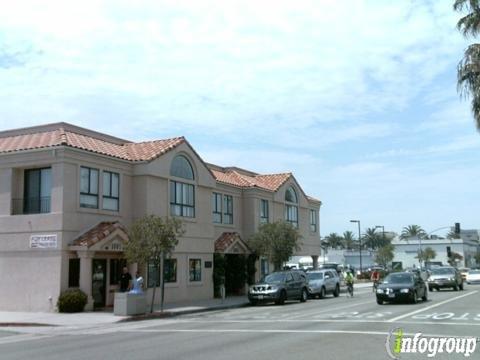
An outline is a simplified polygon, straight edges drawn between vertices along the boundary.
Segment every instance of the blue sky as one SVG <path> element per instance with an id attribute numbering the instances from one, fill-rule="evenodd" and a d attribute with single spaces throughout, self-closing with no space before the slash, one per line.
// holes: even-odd
<path id="1" fill-rule="evenodd" d="M 362 228 L 384 225 L 385 229 L 398 232 L 408 224 L 419 224 L 427 231 L 461 222 L 463 228 L 479 228 L 480 137 L 469 112 L 469 103 L 460 99 L 456 91 L 456 66 L 468 44 L 454 28 L 459 15 L 452 11 L 452 1 L 338 1 L 334 0 L 290 1 L 86 1 L 76 2 L 19 0 L 2 7 L 0 18 L 0 130 L 60 121 L 65 121 L 132 140 L 145 140 L 184 135 L 206 161 L 224 165 L 235 165 L 263 173 L 292 171 L 307 193 L 322 200 L 321 233 L 357 231 L 349 219 L 361 219 Z"/>

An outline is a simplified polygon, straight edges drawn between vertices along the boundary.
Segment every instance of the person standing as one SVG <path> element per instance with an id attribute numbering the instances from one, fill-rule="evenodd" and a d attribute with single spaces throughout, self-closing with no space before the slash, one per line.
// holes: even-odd
<path id="1" fill-rule="evenodd" d="M 130 290 L 131 288 L 131 283 L 132 277 L 128 271 L 128 267 L 124 267 L 120 279 L 120 292 L 126 292 Z"/>

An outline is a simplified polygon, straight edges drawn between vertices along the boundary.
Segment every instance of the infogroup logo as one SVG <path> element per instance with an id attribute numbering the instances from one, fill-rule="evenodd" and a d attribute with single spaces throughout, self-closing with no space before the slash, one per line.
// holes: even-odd
<path id="1" fill-rule="evenodd" d="M 389 356 L 393 359 L 400 359 L 402 353 L 412 353 L 424 355 L 430 358 L 435 357 L 438 353 L 457 354 L 462 354 L 466 357 L 470 357 L 475 351 L 477 343 L 480 340 L 475 337 L 446 337 L 422 336 L 422 333 L 417 333 L 412 336 L 406 336 L 401 328 L 395 328 L 389 332 L 386 341 L 386 349 Z"/>

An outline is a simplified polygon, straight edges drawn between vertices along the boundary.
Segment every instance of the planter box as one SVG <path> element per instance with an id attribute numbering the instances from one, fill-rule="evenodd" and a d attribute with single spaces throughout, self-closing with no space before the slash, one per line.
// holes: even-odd
<path id="1" fill-rule="evenodd" d="M 114 315 L 120 316 L 139 315 L 146 313 L 146 299 L 145 294 L 120 293 L 119 293 L 115 293 L 114 304 Z"/>

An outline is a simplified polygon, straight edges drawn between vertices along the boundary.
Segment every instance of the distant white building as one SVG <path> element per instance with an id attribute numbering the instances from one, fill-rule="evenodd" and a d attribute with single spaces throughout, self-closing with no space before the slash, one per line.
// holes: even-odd
<path id="1" fill-rule="evenodd" d="M 479 238 L 477 230 L 462 230 L 460 234 L 461 239 L 447 239 L 441 238 L 425 239 L 411 238 L 406 240 L 402 240 L 397 237 L 391 242 L 395 248 L 395 256 L 393 261 L 402 263 L 403 268 L 419 266 L 419 261 L 417 257 L 419 250 L 429 247 L 433 249 L 436 253 L 436 257 L 431 261 L 440 261 L 444 264 L 448 264 L 448 252 L 454 252 L 460 254 L 464 259 L 457 264 L 461 266 L 471 267 L 480 265 L 476 263 L 475 256 L 479 250 Z"/>

